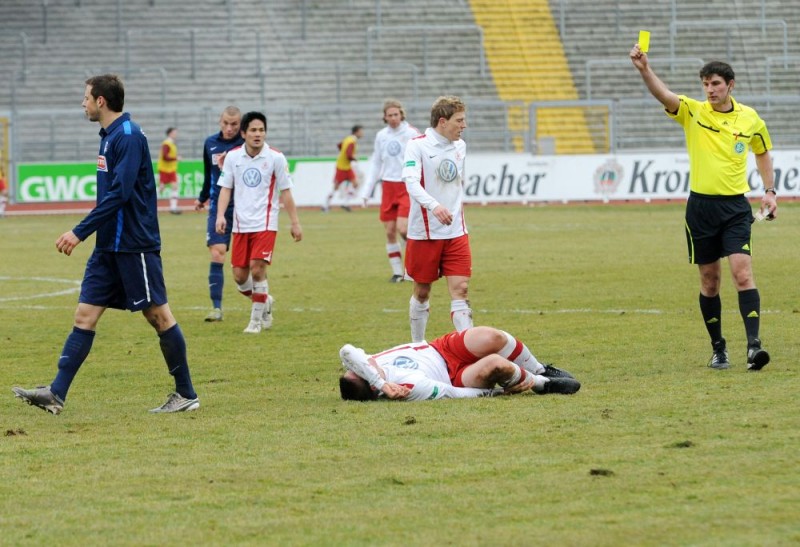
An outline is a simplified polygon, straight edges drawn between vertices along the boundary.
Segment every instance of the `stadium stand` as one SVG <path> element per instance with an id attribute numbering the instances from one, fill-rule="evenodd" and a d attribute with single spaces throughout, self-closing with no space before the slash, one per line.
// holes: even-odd
<path id="1" fill-rule="evenodd" d="M 627 54 L 641 27 L 652 31 L 651 57 L 665 81 L 677 91 L 700 97 L 697 69 L 702 62 L 716 57 L 731 61 L 738 72 L 736 97 L 757 108 L 768 123 L 777 147 L 800 146 L 796 76 L 800 63 L 800 45 L 795 37 L 800 14 L 790 3 L 773 0 L 710 0 L 701 4 L 680 0 L 507 0 L 293 0 L 277 3 L 260 0 L 194 0 L 189 9 L 181 0 L 46 0 L 3 0 L 0 69 L 9 78 L 0 88 L 0 111 L 13 111 L 16 161 L 61 160 L 91 157 L 96 147 L 96 128 L 84 121 L 79 105 L 86 75 L 113 70 L 124 75 L 128 92 L 127 106 L 150 133 L 159 135 L 167 125 L 180 126 L 183 155 L 199 155 L 203 138 L 215 129 L 217 112 L 229 102 L 246 109 L 265 109 L 270 119 L 270 142 L 289 155 L 330 155 L 353 122 L 366 125 L 362 153 L 371 152 L 371 135 L 381 127 L 380 102 L 389 95 L 405 101 L 411 122 L 424 128 L 431 102 L 442 93 L 459 94 L 468 102 L 470 148 L 483 151 L 518 150 L 564 153 L 683 147 L 682 136 L 660 111 L 629 64 Z M 566 105 L 536 111 L 536 135 L 528 137 L 528 104 L 547 100 L 567 101 Z M 734 23 L 698 31 L 691 23 L 723 18 Z M 584 101 L 582 111 L 576 111 L 573 101 Z M 569 143 L 559 130 L 577 137 Z M 586 109 L 587 100 L 602 102 Z"/>

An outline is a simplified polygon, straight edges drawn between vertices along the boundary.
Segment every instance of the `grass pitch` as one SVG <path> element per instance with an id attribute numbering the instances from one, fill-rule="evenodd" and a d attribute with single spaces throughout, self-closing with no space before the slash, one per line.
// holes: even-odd
<path id="1" fill-rule="evenodd" d="M 526 342 L 540 359 L 570 370 L 584 383 L 577 396 L 527 396 L 425 403 L 344 403 L 338 397 L 338 348 L 347 341 L 374 351 L 408 340 L 409 284 L 390 285 L 382 228 L 374 209 L 345 212 L 300 211 L 306 240 L 293 244 L 284 222 L 269 275 L 276 306 L 274 328 L 258 336 L 243 335 L 249 308 L 226 271 L 224 323 L 206 325 L 208 257 L 202 213 L 162 217 L 163 255 L 171 305 L 186 336 L 194 379 L 203 406 L 195 413 L 151 416 L 146 410 L 161 404 L 172 386 L 153 331 L 139 314 L 109 310 L 101 321 L 93 349 L 71 389 L 64 412 L 56 417 L 15 400 L 9 388 L 49 383 L 71 323 L 79 282 L 94 240 L 79 246 L 71 258 L 57 254 L 53 242 L 79 218 L 58 216 L 0 219 L 0 390 L 0 544 L 129 545 L 195 544 L 306 545 L 440 544 L 467 545 L 787 545 L 800 543 L 800 476 L 797 472 L 800 420 L 797 413 L 800 285 L 796 284 L 800 205 L 782 203 L 779 221 L 754 225 L 755 275 L 762 297 L 762 339 L 774 360 L 760 373 L 746 373 L 744 332 L 729 274 L 723 278 L 723 327 L 734 367 L 726 372 L 706 369 L 710 348 L 697 305 L 697 268 L 686 264 L 682 205 L 467 208 L 475 266 L 470 290 L 475 323 L 502 327 Z M 449 302 L 443 281 L 434 286 L 428 337 L 450 331 Z"/>

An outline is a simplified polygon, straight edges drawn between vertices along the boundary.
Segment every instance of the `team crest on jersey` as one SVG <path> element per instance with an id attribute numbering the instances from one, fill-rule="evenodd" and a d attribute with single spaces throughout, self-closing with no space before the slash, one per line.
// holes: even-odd
<path id="1" fill-rule="evenodd" d="M 414 360 L 404 356 L 400 356 L 393 361 L 392 365 L 398 368 L 413 369 L 415 370 L 419 368 L 419 364 Z"/>
<path id="2" fill-rule="evenodd" d="M 244 171 L 242 178 L 245 185 L 252 188 L 259 186 L 262 180 L 262 176 L 260 170 L 256 168 L 249 168 Z"/>
<path id="3" fill-rule="evenodd" d="M 734 149 L 737 154 L 741 154 L 745 151 L 745 147 L 744 143 L 740 142 L 736 142 Z"/>
<path id="4" fill-rule="evenodd" d="M 104 155 L 98 155 L 97 162 L 97 170 L 99 171 L 108 172 L 106 158 Z"/>
<path id="5" fill-rule="evenodd" d="M 391 156 L 396 156 L 403 152 L 402 145 L 398 141 L 392 140 L 387 147 L 387 153 Z"/>
<path id="6" fill-rule="evenodd" d="M 449 159 L 444 159 L 439 165 L 437 169 L 437 174 L 440 180 L 447 183 L 455 181 L 458 175 L 458 171 L 455 162 Z"/>

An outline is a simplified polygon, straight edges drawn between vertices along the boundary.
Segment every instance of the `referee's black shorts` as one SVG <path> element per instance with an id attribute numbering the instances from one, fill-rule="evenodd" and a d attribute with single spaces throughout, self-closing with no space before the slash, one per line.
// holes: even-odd
<path id="1" fill-rule="evenodd" d="M 753 220 L 751 205 L 744 195 L 721 196 L 700 194 L 691 192 L 687 202 L 685 217 L 685 223 L 689 262 L 693 264 L 710 264 L 723 257 L 739 253 L 751 255 L 751 227 Z"/>

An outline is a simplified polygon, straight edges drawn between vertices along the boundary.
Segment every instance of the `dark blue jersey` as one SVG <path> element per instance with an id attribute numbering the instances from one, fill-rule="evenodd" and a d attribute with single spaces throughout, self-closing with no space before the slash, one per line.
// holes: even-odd
<path id="1" fill-rule="evenodd" d="M 72 231 L 82 241 L 96 231 L 96 249 L 101 251 L 124 252 L 147 252 L 160 250 L 161 243 L 157 213 L 157 198 L 153 167 L 146 136 L 138 125 L 131 121 L 129 113 L 124 113 L 100 133 L 101 140 L 97 163 L 97 205 Z"/>
<path id="2" fill-rule="evenodd" d="M 232 149 L 243 145 L 244 141 L 239 132 L 233 139 L 228 140 L 224 139 L 221 131 L 208 137 L 204 144 L 203 158 L 204 164 L 204 183 L 198 201 L 204 204 L 210 197 L 211 201 L 210 206 L 216 210 L 216 203 L 220 188 L 216 185 L 220 175 L 220 169 L 217 163 L 217 156 Z M 233 202 L 232 198 L 229 207 L 232 207 Z"/>

